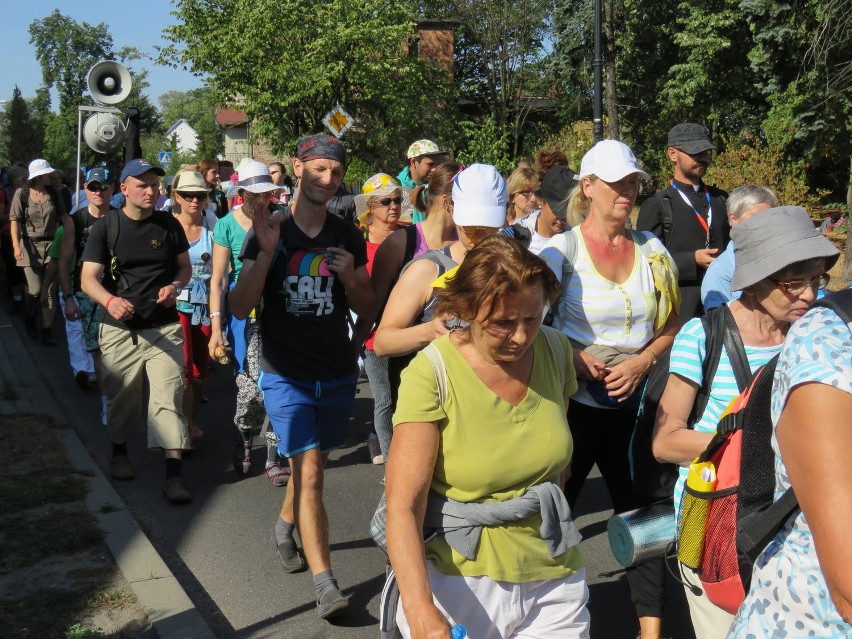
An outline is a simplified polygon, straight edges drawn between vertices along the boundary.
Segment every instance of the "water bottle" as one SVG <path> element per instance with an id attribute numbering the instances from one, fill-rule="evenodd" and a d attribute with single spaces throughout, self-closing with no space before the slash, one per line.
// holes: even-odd
<path id="1" fill-rule="evenodd" d="M 465 626 L 461 624 L 457 624 L 451 628 L 451 635 L 452 639 L 470 639 L 467 633 L 467 630 Z"/>

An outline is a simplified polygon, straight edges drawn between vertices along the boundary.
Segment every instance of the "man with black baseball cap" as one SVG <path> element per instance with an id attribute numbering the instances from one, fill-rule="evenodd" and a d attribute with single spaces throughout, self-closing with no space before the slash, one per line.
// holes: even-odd
<path id="1" fill-rule="evenodd" d="M 712 186 L 705 185 L 703 181 L 714 146 L 710 140 L 710 132 L 705 126 L 693 123 L 681 123 L 669 130 L 667 155 L 673 166 L 674 175 L 668 187 L 646 200 L 641 206 L 637 225 L 639 231 L 651 231 L 662 241 L 672 256 L 679 270 L 679 283 L 682 299 L 679 316 L 683 322 L 704 314 L 699 291 L 707 268 L 728 243 L 730 229 L 726 208 L 727 194 Z"/>
<path id="2" fill-rule="evenodd" d="M 102 366 L 102 389 L 107 396 L 108 427 L 112 443 L 111 477 L 120 480 L 130 480 L 136 475 L 129 461 L 126 442 L 128 432 L 138 421 L 142 413 L 143 380 L 147 378 L 149 387 L 147 417 L 148 447 L 163 449 L 167 475 L 162 490 L 167 500 L 175 505 L 190 502 L 190 495 L 183 483 L 181 469 L 182 452 L 191 448 L 187 420 L 183 411 L 184 377 L 183 335 L 175 305 L 178 295 L 191 277 L 188 241 L 181 225 L 170 213 L 154 210 L 163 170 L 140 158 L 127 162 L 121 173 L 121 191 L 126 201 L 122 209 L 105 215 L 91 227 L 84 251 L 81 283 L 83 291 L 104 308 L 99 337 Z"/>

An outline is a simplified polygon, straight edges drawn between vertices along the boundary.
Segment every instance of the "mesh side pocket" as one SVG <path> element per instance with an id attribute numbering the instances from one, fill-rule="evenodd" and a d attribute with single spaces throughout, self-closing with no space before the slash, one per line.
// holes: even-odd
<path id="1" fill-rule="evenodd" d="M 712 583 L 720 582 L 738 575 L 739 571 L 736 543 L 736 534 L 737 492 L 714 500 L 710 505 L 707 522 L 703 557 L 700 568 L 700 578 L 703 582 Z"/>
<path id="2" fill-rule="evenodd" d="M 685 490 L 682 496 L 678 524 L 678 558 L 681 563 L 695 570 L 699 569 L 704 551 L 705 535 L 710 504 L 706 498 L 697 496 Z"/>

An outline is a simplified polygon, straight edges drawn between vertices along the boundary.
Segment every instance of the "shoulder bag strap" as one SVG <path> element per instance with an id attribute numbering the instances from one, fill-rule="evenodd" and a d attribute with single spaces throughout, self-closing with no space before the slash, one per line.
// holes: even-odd
<path id="1" fill-rule="evenodd" d="M 435 375 L 438 393 L 439 406 L 443 407 L 447 394 L 448 381 L 445 363 L 441 354 L 437 347 L 430 343 L 422 351 L 430 361 Z"/>

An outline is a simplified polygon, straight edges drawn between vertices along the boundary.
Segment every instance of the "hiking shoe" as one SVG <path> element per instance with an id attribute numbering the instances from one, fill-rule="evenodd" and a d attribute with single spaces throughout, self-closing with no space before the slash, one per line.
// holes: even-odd
<path id="1" fill-rule="evenodd" d="M 162 491 L 168 501 L 173 504 L 185 504 L 190 502 L 191 497 L 182 480 L 182 477 L 176 476 L 165 481 L 162 488 Z"/>
<path id="2" fill-rule="evenodd" d="M 342 594 L 337 588 L 328 591 L 318 600 L 317 604 L 318 614 L 321 619 L 328 619 L 337 616 L 345 611 L 349 605 L 349 599 Z"/>
<path id="3" fill-rule="evenodd" d="M 111 458 L 109 474 L 112 478 L 118 480 L 129 480 L 135 478 L 135 473 L 132 468 L 126 455 L 117 455 Z"/>
<path id="4" fill-rule="evenodd" d="M 85 371 L 78 371 L 75 376 L 75 382 L 82 391 L 87 391 L 89 388 L 89 374 Z"/>
<path id="5" fill-rule="evenodd" d="M 269 479 L 273 486 L 281 487 L 282 486 L 286 486 L 289 480 L 291 472 L 289 467 L 285 468 L 278 464 L 267 465 L 265 472 L 266 477 Z"/>
<path id="6" fill-rule="evenodd" d="M 298 551 L 294 537 L 281 544 L 278 544 L 273 529 L 271 539 L 276 548 L 276 552 L 279 559 L 285 572 L 289 574 L 299 572 L 305 569 L 305 563 Z"/>

